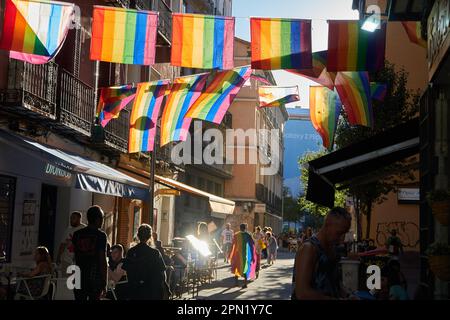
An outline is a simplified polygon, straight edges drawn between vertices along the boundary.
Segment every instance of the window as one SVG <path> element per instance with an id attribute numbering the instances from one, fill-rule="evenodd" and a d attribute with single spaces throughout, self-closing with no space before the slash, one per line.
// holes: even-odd
<path id="1" fill-rule="evenodd" d="M 216 183 L 215 186 L 215 193 L 217 196 L 221 196 L 221 197 L 223 196 L 223 192 L 222 185 L 218 183 Z"/>
<path id="2" fill-rule="evenodd" d="M 182 3 L 182 13 L 187 13 L 187 3 L 188 2 L 184 1 Z"/>
<path id="3" fill-rule="evenodd" d="M 210 193 L 214 193 L 214 184 L 213 182 L 208 180 L 207 185 L 207 192 Z"/>
<path id="4" fill-rule="evenodd" d="M 14 207 L 15 191 L 16 180 L 14 178 L 6 176 L 0 176 L 0 256 L 5 257 L 7 262 L 11 261 L 12 230 L 13 226 Z"/>

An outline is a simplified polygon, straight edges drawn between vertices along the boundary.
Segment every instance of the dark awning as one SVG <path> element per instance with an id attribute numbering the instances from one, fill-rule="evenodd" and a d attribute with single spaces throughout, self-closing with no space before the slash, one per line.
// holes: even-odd
<path id="1" fill-rule="evenodd" d="M 309 162 L 309 178 L 307 194 L 307 199 L 313 202 L 329 207 L 334 206 L 334 187 L 336 184 L 347 183 L 358 178 L 360 179 L 369 173 L 419 153 L 419 119 L 414 119 L 370 138 Z"/>

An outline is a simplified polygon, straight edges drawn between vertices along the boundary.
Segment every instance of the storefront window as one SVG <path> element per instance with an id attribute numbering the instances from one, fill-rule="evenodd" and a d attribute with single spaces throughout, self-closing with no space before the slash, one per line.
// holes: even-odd
<path id="1" fill-rule="evenodd" d="M 11 249 L 14 208 L 15 178 L 0 175 L 0 258 L 5 259 L 8 263 L 11 259 Z"/>

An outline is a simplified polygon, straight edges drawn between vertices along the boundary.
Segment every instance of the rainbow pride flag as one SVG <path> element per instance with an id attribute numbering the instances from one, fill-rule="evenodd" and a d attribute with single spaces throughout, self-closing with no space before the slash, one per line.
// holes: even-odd
<path id="1" fill-rule="evenodd" d="M 313 126 L 322 138 L 324 147 L 331 150 L 334 144 L 334 140 L 337 124 L 342 107 L 341 102 L 337 93 L 325 87 L 314 86 L 310 88 L 310 116 Z"/>
<path id="2" fill-rule="evenodd" d="M 384 101 L 385 98 L 387 93 L 387 85 L 383 83 L 370 83 L 371 93 L 371 98 L 375 100 L 382 101 Z"/>
<path id="3" fill-rule="evenodd" d="M 164 108 L 161 123 L 161 147 L 173 141 L 186 141 L 187 136 L 192 119 L 185 117 L 187 112 L 194 102 L 198 99 L 205 87 L 209 74 L 199 74 L 199 75 L 177 78 L 172 85 L 171 90 Z"/>
<path id="4" fill-rule="evenodd" d="M 90 56 L 91 60 L 97 60 L 101 61 L 125 64 L 146 65 L 153 65 L 155 61 L 156 42 L 158 19 L 158 13 L 149 11 L 100 6 L 94 6 L 92 28 L 92 35 Z"/>
<path id="5" fill-rule="evenodd" d="M 245 277 L 249 280 L 255 278 L 256 274 L 256 264 L 257 262 L 255 245 L 254 241 L 252 237 L 249 233 L 245 232 L 237 232 L 234 236 L 232 247 L 230 254 L 231 272 L 233 275 L 238 276 Z"/>
<path id="6" fill-rule="evenodd" d="M 74 18 L 74 4 L 48 1 L 41 1 L 6 0 L 5 7 L 5 12 L 2 36 L 0 40 L 0 49 L 11 51 L 10 56 L 13 58 L 37 64 L 46 63 L 57 54 L 64 42 Z"/>
<path id="7" fill-rule="evenodd" d="M 202 15 L 198 14 L 184 14 L 172 13 L 173 22 L 171 64 L 175 66 L 206 69 L 232 69 L 234 65 L 234 33 L 235 19 L 231 17 Z"/>
<path id="8" fill-rule="evenodd" d="M 122 86 L 105 88 L 101 88 L 101 91 L 96 115 L 99 120 L 100 124 L 104 127 L 108 124 L 110 120 L 115 119 L 119 117 L 121 111 L 135 98 L 136 92 L 136 88 L 131 85 L 126 85 Z"/>
<path id="9" fill-rule="evenodd" d="M 311 20 L 281 19 L 276 18 L 251 18 L 251 63 L 253 69 L 273 70 L 280 69 L 308 69 L 312 68 L 311 22 Z"/>
<path id="10" fill-rule="evenodd" d="M 415 43 L 416 44 L 425 48 L 427 48 L 427 42 L 422 36 L 422 25 L 420 21 L 402 21 L 402 24 L 411 42 Z"/>
<path id="11" fill-rule="evenodd" d="M 186 115 L 187 118 L 195 118 L 220 124 L 228 109 L 241 88 L 250 77 L 252 72 L 251 66 L 244 66 L 233 70 L 223 71 L 217 73 L 212 81 L 205 90 L 190 108 Z"/>
<path id="12" fill-rule="evenodd" d="M 338 72 L 336 79 L 335 86 L 348 117 L 350 125 L 360 125 L 369 127 L 373 127 L 374 122 L 371 95 L 371 90 L 368 72 Z"/>
<path id="13" fill-rule="evenodd" d="M 386 41 L 386 24 L 382 24 L 380 29 L 373 32 L 369 32 L 362 30 L 359 21 L 329 21 L 329 33 L 327 67 L 328 72 L 349 71 L 377 71 L 384 68 Z"/>
<path id="14" fill-rule="evenodd" d="M 138 84 L 137 91 L 130 119 L 129 144 L 129 153 L 153 151 L 157 126 L 157 122 L 161 106 L 164 98 L 169 87 L 169 80 L 160 80 L 157 81 Z"/>
<path id="15" fill-rule="evenodd" d="M 260 107 L 280 107 L 289 103 L 300 101 L 299 91 L 298 86 L 287 87 L 265 86 L 261 86 L 258 88 L 259 104 Z"/>

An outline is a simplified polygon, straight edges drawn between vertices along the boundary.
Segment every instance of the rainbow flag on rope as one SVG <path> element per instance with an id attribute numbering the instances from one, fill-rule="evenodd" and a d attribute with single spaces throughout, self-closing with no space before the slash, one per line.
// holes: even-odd
<path id="1" fill-rule="evenodd" d="M 285 105 L 289 103 L 300 101 L 299 91 L 298 86 L 287 87 L 265 86 L 261 86 L 258 88 L 259 104 L 260 107 L 279 107 Z"/>
<path id="2" fill-rule="evenodd" d="M 386 24 L 382 24 L 380 29 L 373 32 L 369 32 L 362 30 L 359 21 L 329 21 L 329 33 L 327 67 L 328 72 L 349 71 L 377 71 L 384 68 L 386 41 Z"/>
<path id="3" fill-rule="evenodd" d="M 122 86 L 105 88 L 101 88 L 101 91 L 96 115 L 99 120 L 102 127 L 104 127 L 108 124 L 110 120 L 118 118 L 121 111 L 135 98 L 136 92 L 136 88 L 131 85 L 126 85 Z"/>
<path id="4" fill-rule="evenodd" d="M 264 84 L 269 86 L 272 85 L 270 81 L 266 78 L 263 76 L 258 74 L 252 73 L 251 78 L 252 79 L 258 82 L 260 82 Z"/>
<path id="5" fill-rule="evenodd" d="M 370 83 L 371 93 L 371 98 L 375 100 L 382 101 L 384 101 L 385 98 L 387 93 L 387 85 L 382 83 L 372 83 L 374 82 Z"/>
<path id="6" fill-rule="evenodd" d="M 422 33 L 422 25 L 420 21 L 402 21 L 402 24 L 411 42 L 415 43 L 416 44 L 425 48 L 427 48 L 427 41 L 423 38 Z"/>
<path id="7" fill-rule="evenodd" d="M 334 144 L 334 138 L 337 126 L 338 119 L 342 108 L 341 102 L 337 93 L 325 87 L 312 86 L 314 87 L 310 87 L 310 115 L 311 121 L 315 129 L 320 135 L 322 138 L 324 147 L 331 150 Z"/>
<path id="8" fill-rule="evenodd" d="M 161 147 L 173 141 L 186 141 L 187 136 L 192 119 L 185 117 L 187 112 L 194 102 L 198 99 L 205 87 L 209 74 L 199 74 L 175 79 L 173 84 L 164 109 L 161 122 Z"/>
<path id="9" fill-rule="evenodd" d="M 338 72 L 336 79 L 335 86 L 348 117 L 349 121 L 351 125 L 360 125 L 369 127 L 373 127 L 374 122 L 371 95 L 371 90 L 368 72 Z"/>
<path id="10" fill-rule="evenodd" d="M 42 64 L 48 62 L 58 53 L 64 42 L 74 18 L 74 4 L 49 1 L 38 1 L 6 0 L 4 20 L 2 35 L 0 42 L 0 49 L 10 51 L 10 57 L 16 59 L 35 64 Z"/>
<path id="11" fill-rule="evenodd" d="M 158 13 L 149 11 L 118 8 L 112 7 L 94 6 L 92 28 L 92 35 L 90 56 L 91 60 L 97 60 L 101 61 L 125 64 L 146 65 L 153 65 L 155 61 L 156 42 L 158 19 Z"/>
<path id="12" fill-rule="evenodd" d="M 251 77 L 252 70 L 249 65 L 232 70 L 222 71 L 217 73 L 212 81 L 205 90 L 190 108 L 186 115 L 187 118 L 195 118 L 220 124 L 228 109 L 243 85 Z"/>
<path id="13" fill-rule="evenodd" d="M 184 14 L 172 13 L 173 22 L 171 64 L 175 66 L 206 69 L 232 69 L 234 65 L 234 31 L 235 21 L 234 17 L 214 16 L 195 14 Z"/>
<path id="14" fill-rule="evenodd" d="M 280 69 L 308 69 L 312 68 L 311 23 L 311 20 L 284 19 L 272 18 L 251 18 L 251 63 L 253 69 L 273 70 Z"/>
<path id="15" fill-rule="evenodd" d="M 136 96 L 132 110 L 130 120 L 129 145 L 129 153 L 153 151 L 157 126 L 157 122 L 161 106 L 169 85 L 169 80 L 160 80 L 157 81 L 138 84 Z"/>
<path id="16" fill-rule="evenodd" d="M 231 273 L 236 276 L 246 277 L 248 280 L 256 278 L 256 267 L 257 261 L 255 245 L 254 241 L 252 237 L 249 233 L 245 232 L 238 232 L 234 235 L 232 247 L 230 253 Z"/>

